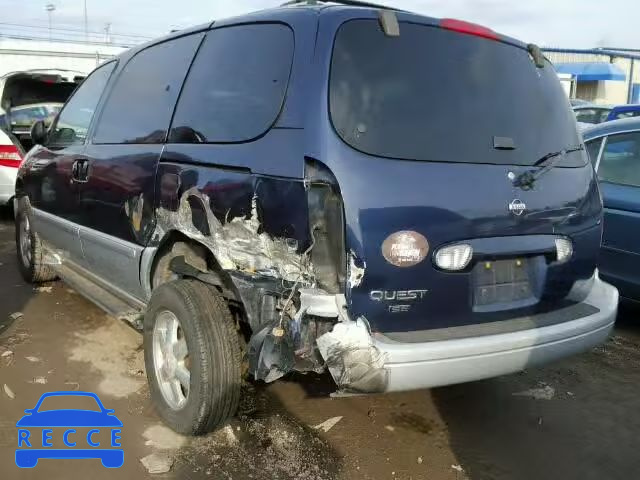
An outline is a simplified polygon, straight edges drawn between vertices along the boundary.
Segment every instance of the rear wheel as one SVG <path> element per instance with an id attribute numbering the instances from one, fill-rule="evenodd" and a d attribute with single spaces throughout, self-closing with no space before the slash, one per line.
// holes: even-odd
<path id="1" fill-rule="evenodd" d="M 214 429 L 235 414 L 238 407 L 241 383 L 241 357 L 238 339 L 232 316 L 225 302 L 216 289 L 195 280 L 176 280 L 159 286 L 154 290 L 144 318 L 144 343 L 145 363 L 152 399 L 161 417 L 175 431 L 186 434 L 202 434 Z"/>
<path id="2" fill-rule="evenodd" d="M 55 272 L 50 265 L 46 265 L 44 251 L 38 234 L 33 230 L 29 205 L 27 199 L 21 199 L 19 203 L 15 221 L 16 249 L 18 258 L 18 262 L 21 273 L 23 277 L 27 282 L 36 283 L 54 280 L 56 276 Z"/>

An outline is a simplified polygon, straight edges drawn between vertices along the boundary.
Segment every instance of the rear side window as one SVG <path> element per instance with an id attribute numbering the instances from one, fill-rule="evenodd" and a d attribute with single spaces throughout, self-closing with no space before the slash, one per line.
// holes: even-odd
<path id="1" fill-rule="evenodd" d="M 335 38 L 330 77 L 330 112 L 333 124 L 340 137 L 353 148 L 372 155 L 401 159 L 454 162 L 530 165 L 547 154 L 580 144 L 573 112 L 568 108 L 566 96 L 552 66 L 547 61 L 545 68 L 537 68 L 526 50 L 503 43 L 420 24 L 400 22 L 400 37 L 385 36 L 376 20 L 353 20 L 342 25 Z M 494 149 L 494 137 L 510 137 L 516 147 L 512 150 Z M 585 165 L 586 157 L 581 151 L 567 156 L 564 166 Z"/>
<path id="2" fill-rule="evenodd" d="M 292 29 L 282 24 L 254 24 L 222 28 L 210 31 L 197 55 L 186 82 L 177 107 L 169 141 L 176 143 L 227 143 L 247 141 L 264 134 L 276 120 L 284 100 L 292 64 L 294 41 Z"/>
<path id="3" fill-rule="evenodd" d="M 598 169 L 598 176 L 601 181 L 623 185 L 627 185 L 640 187 L 640 132 L 627 133 L 609 136 Z"/>
<path id="4" fill-rule="evenodd" d="M 99 120 L 93 142 L 110 144 L 131 143 L 160 143 L 164 141 L 176 101 L 188 69 L 202 36 L 197 34 L 183 37 L 152 46 L 136 54 L 127 64 L 117 79 L 112 91 L 109 96 Z"/>
<path id="5" fill-rule="evenodd" d="M 62 110 L 54 127 L 50 134 L 48 142 L 48 146 L 69 146 L 85 143 L 88 129 L 93 117 L 97 105 L 116 63 L 110 62 L 99 67 L 90 74 L 76 90 Z"/>

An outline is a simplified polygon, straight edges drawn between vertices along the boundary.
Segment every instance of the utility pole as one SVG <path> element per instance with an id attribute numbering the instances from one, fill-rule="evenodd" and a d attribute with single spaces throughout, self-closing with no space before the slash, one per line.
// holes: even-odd
<path id="1" fill-rule="evenodd" d="M 89 40 L 88 31 L 88 21 L 87 4 L 87 0 L 84 0 L 84 29 L 85 37 L 85 41 L 87 44 Z"/>
<path id="2" fill-rule="evenodd" d="M 49 31 L 49 40 L 51 43 L 52 39 L 52 16 L 53 10 L 54 12 L 56 8 L 54 4 L 50 3 L 45 6 L 48 15 Z"/>
<path id="3" fill-rule="evenodd" d="M 111 43 L 110 33 L 111 23 L 109 22 L 107 23 L 106 23 L 104 28 L 105 34 L 105 43 L 109 44 L 110 43 Z"/>

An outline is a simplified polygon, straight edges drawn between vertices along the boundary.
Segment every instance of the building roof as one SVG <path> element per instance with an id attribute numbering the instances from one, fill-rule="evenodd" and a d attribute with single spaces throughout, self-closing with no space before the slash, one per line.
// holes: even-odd
<path id="1" fill-rule="evenodd" d="M 558 73 L 571 74 L 578 81 L 598 81 L 603 80 L 626 81 L 626 73 L 619 66 L 605 62 L 576 62 L 574 63 L 555 63 L 554 66 Z"/>
<path id="2" fill-rule="evenodd" d="M 585 54 L 592 55 L 608 55 L 623 58 L 636 59 L 640 60 L 640 51 L 629 49 L 603 48 L 585 49 L 576 49 L 554 48 L 542 48 L 543 52 L 556 53 Z"/>

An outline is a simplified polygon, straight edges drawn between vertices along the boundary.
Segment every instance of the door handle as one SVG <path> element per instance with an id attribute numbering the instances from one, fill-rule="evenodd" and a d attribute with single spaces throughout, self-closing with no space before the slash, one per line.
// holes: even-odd
<path id="1" fill-rule="evenodd" d="M 71 180 L 72 182 L 76 180 L 78 175 L 78 162 L 77 160 L 72 164 L 71 175 Z"/>
<path id="2" fill-rule="evenodd" d="M 72 166 L 71 177 L 72 182 L 81 183 L 85 183 L 88 181 L 89 173 L 89 161 L 86 157 L 75 160 Z"/>

